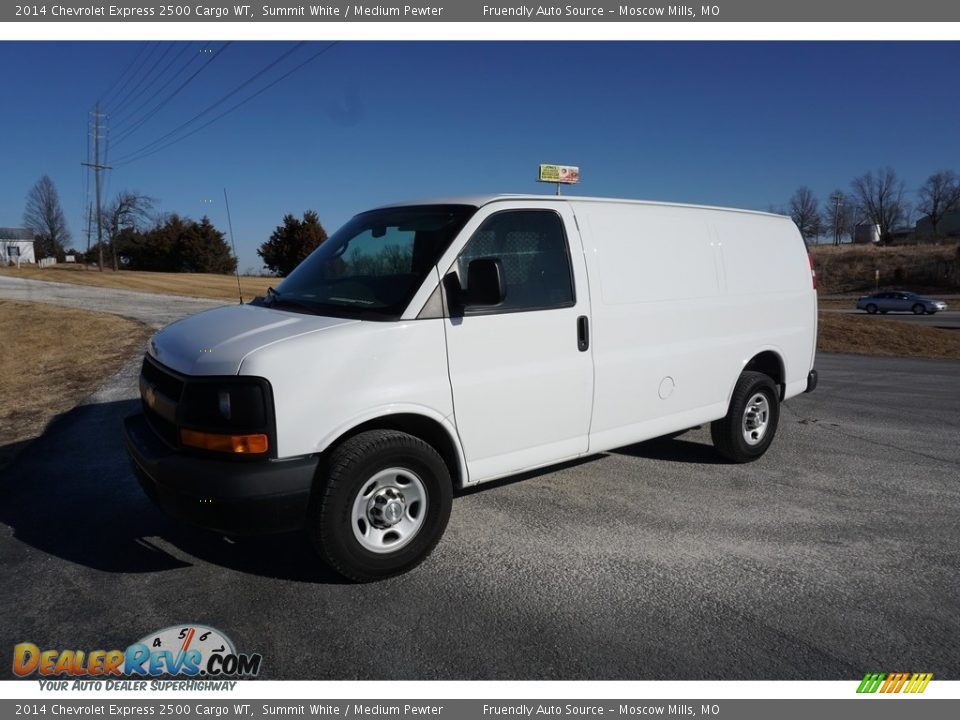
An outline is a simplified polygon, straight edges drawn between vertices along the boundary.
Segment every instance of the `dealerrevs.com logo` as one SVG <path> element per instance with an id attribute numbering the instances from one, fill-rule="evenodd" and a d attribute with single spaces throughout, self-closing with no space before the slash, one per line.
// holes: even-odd
<path id="1" fill-rule="evenodd" d="M 233 643 L 225 634 L 213 628 L 199 625 L 170 626 L 149 635 L 121 650 L 42 649 L 34 643 L 25 642 L 15 645 L 13 657 L 13 669 L 15 676 L 23 678 L 37 675 L 43 678 L 102 679 L 173 676 L 185 676 L 189 678 L 254 678 L 260 673 L 262 659 L 261 654 L 242 654 L 237 652 Z"/>

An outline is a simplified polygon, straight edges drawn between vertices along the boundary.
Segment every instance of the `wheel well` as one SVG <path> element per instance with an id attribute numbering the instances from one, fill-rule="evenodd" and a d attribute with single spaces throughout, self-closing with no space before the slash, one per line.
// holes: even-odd
<path id="1" fill-rule="evenodd" d="M 354 427 L 331 444 L 332 447 L 351 437 L 368 430 L 383 429 L 397 430 L 414 436 L 424 441 L 437 451 L 447 466 L 455 488 L 462 486 L 464 478 L 461 477 L 459 455 L 455 444 L 450 435 L 442 425 L 433 419 L 421 415 L 401 413 L 373 419 Z"/>
<path id="2" fill-rule="evenodd" d="M 764 351 L 754 356 L 744 367 L 744 371 L 754 371 L 763 373 L 771 377 L 780 389 L 781 399 L 785 389 L 785 373 L 782 360 L 778 354 L 772 351 Z"/>

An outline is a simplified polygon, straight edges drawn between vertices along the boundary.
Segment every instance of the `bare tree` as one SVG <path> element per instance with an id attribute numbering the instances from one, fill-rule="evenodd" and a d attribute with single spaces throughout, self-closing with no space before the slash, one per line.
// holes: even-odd
<path id="1" fill-rule="evenodd" d="M 862 215 L 870 222 L 879 226 L 881 243 L 887 241 L 893 229 L 904 221 L 907 215 L 907 207 L 904 200 L 904 183 L 892 168 L 888 167 L 878 171 L 875 176 L 872 171 L 851 181 L 852 194 Z"/>
<path id="2" fill-rule="evenodd" d="M 63 252 L 65 245 L 71 237 L 55 185 L 48 175 L 43 175 L 27 194 L 23 222 L 26 227 L 32 231 L 35 237 L 35 249 L 39 258 L 53 256 Z"/>
<path id="3" fill-rule="evenodd" d="M 802 185 L 791 198 L 789 205 L 789 213 L 800 231 L 802 236 L 806 239 L 817 237 L 823 230 L 819 210 L 819 202 L 811 189 Z"/>
<path id="4" fill-rule="evenodd" d="M 111 249 L 113 261 L 114 270 L 118 270 L 118 261 L 116 247 L 116 240 L 122 231 L 128 229 L 136 230 L 146 226 L 151 220 L 150 212 L 152 211 L 155 199 L 149 196 L 143 195 L 136 191 L 124 191 L 118 193 L 113 202 L 103 210 L 103 223 Z"/>
<path id="5" fill-rule="evenodd" d="M 960 180 L 953 171 L 944 170 L 935 173 L 928 178 L 918 192 L 918 203 L 916 209 L 923 215 L 930 218 L 934 237 L 938 237 L 938 227 L 945 214 L 960 210 Z"/>
<path id="6" fill-rule="evenodd" d="M 823 226 L 824 233 L 833 238 L 833 244 L 838 245 L 842 242 L 844 237 L 849 237 L 852 242 L 856 218 L 856 212 L 855 201 L 841 190 L 837 189 L 830 194 L 827 202 L 823 208 L 821 221 Z"/>

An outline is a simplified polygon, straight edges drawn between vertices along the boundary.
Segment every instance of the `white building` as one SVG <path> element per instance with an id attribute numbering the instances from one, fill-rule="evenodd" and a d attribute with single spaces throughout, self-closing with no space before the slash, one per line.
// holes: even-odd
<path id="1" fill-rule="evenodd" d="M 14 228 L 0 227 L 0 265 L 31 263 L 36 263 L 34 248 L 33 232 L 23 228 Z"/>

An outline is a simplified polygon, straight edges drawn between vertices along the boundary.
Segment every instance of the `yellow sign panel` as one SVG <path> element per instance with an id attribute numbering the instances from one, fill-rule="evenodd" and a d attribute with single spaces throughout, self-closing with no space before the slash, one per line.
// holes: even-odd
<path id="1" fill-rule="evenodd" d="M 539 181 L 544 182 L 568 184 L 573 184 L 578 183 L 580 174 L 579 167 L 548 164 L 541 164 L 539 167 Z"/>

